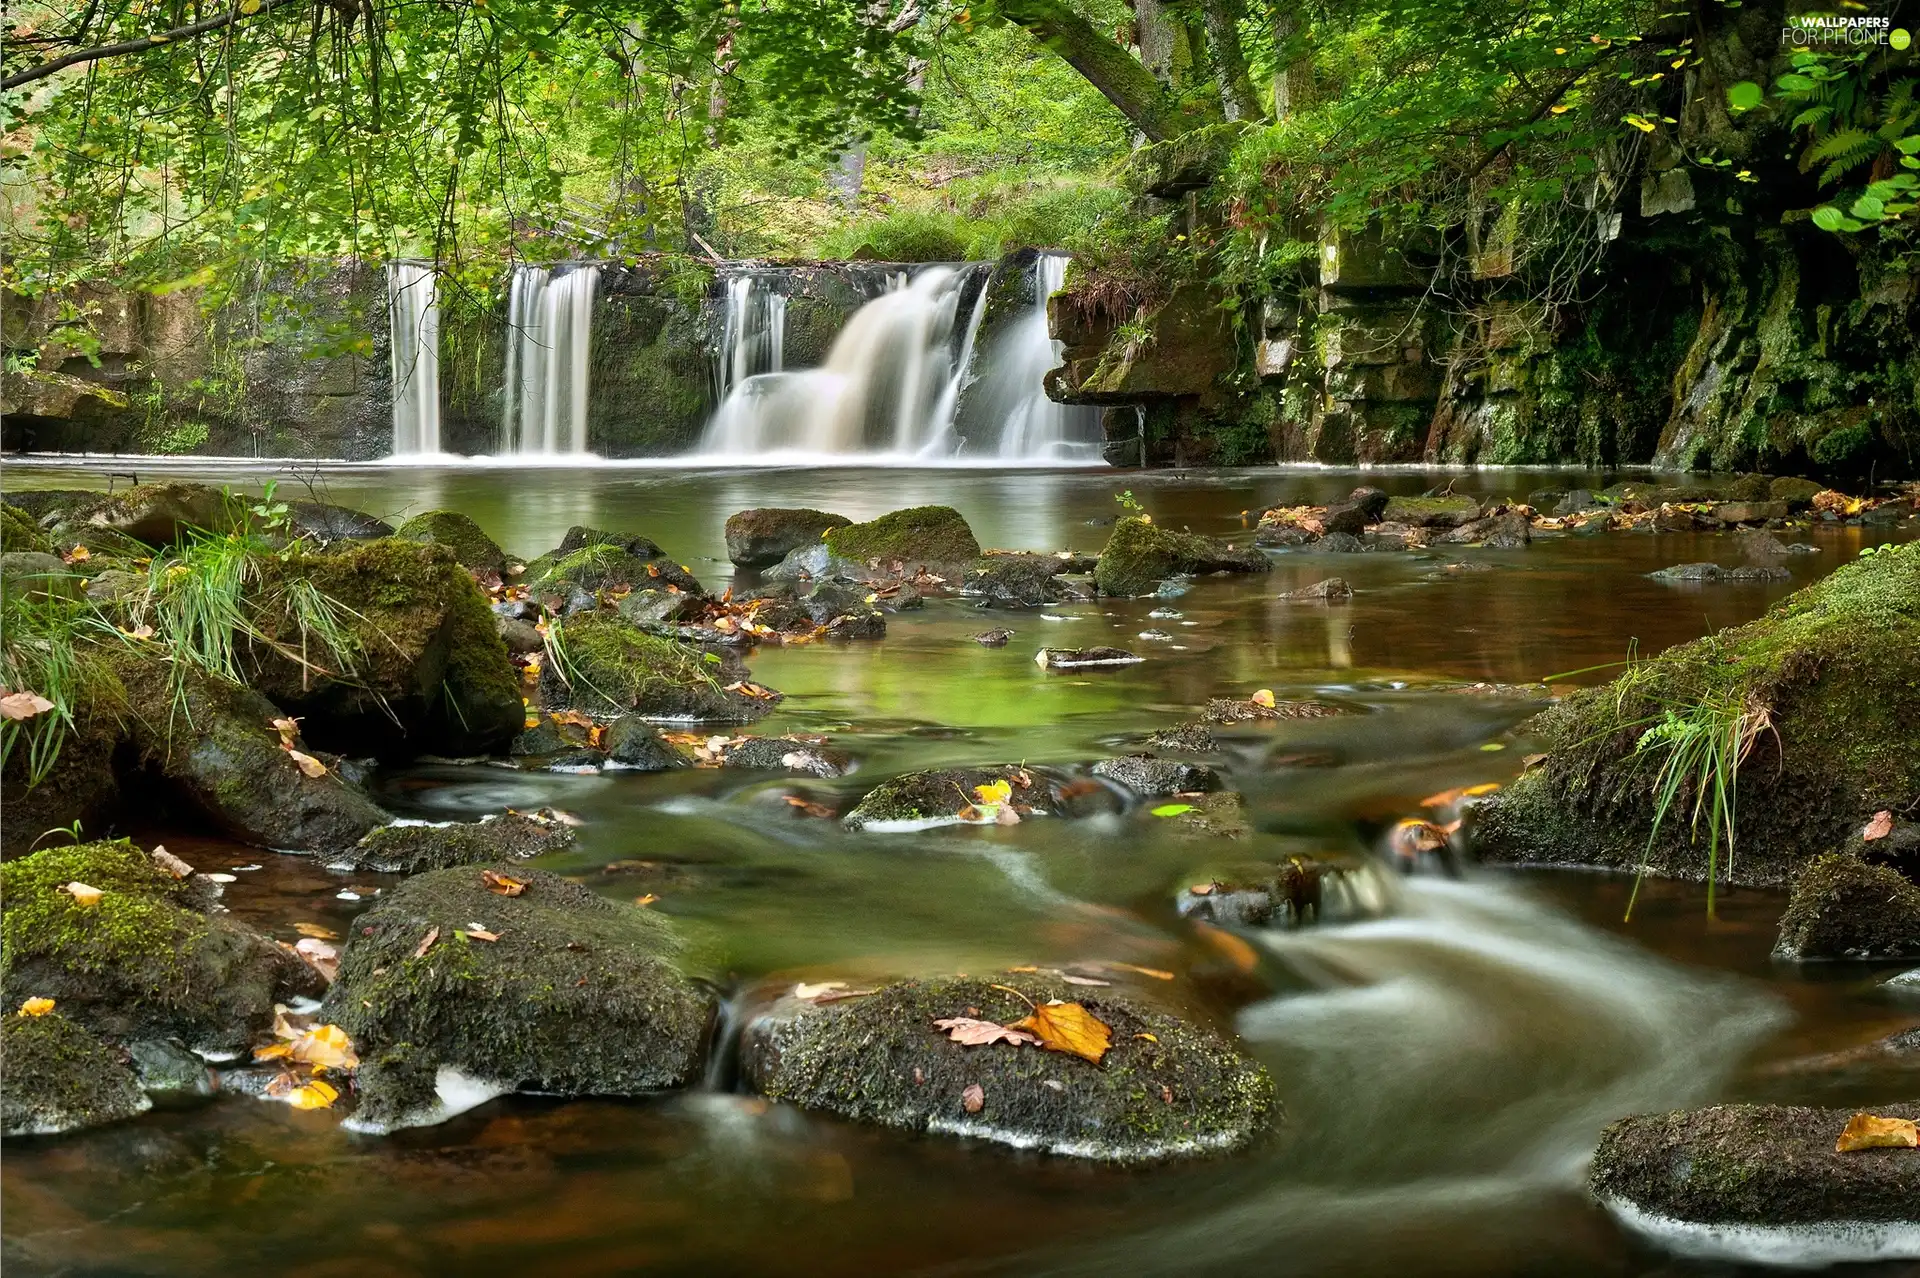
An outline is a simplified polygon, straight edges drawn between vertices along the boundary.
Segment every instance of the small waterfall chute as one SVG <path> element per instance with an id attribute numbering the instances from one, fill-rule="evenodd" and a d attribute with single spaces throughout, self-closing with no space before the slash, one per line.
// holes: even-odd
<path id="1" fill-rule="evenodd" d="M 1045 395 L 1044 380 L 1048 372 L 1060 365 L 1064 346 L 1051 337 L 1047 315 L 1047 299 L 1062 287 L 1069 259 L 1062 254 L 1042 253 L 1035 256 L 1030 275 L 1031 302 L 1023 313 L 996 332 L 980 354 L 978 374 L 967 387 L 968 452 L 1016 463 L 1090 462 L 1099 458 L 1103 442 L 1100 409 L 1088 406 L 1058 404 Z"/>
<path id="2" fill-rule="evenodd" d="M 503 426 L 506 452 L 542 456 L 586 454 L 593 307 L 597 296 L 601 268 L 590 265 L 550 268 L 523 266 L 516 268 L 510 288 Z"/>
<path id="3" fill-rule="evenodd" d="M 441 452 L 440 427 L 437 277 L 432 263 L 404 260 L 389 263 L 387 274 L 392 392 L 393 454 L 398 456 L 431 455 Z"/>
<path id="4" fill-rule="evenodd" d="M 753 375 L 784 370 L 786 295 L 751 271 L 728 279 L 721 341 L 715 359 L 715 385 L 718 399 L 723 402 L 734 389 Z"/>

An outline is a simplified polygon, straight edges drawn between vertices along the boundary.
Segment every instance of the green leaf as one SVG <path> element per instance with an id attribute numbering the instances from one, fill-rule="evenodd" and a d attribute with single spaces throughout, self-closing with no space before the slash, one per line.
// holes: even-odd
<path id="1" fill-rule="evenodd" d="M 1747 111 L 1759 107 L 1764 99 L 1764 91 L 1760 85 L 1752 81 L 1741 81 L 1728 88 L 1728 105 L 1735 111 Z"/>
<path id="2" fill-rule="evenodd" d="M 1823 230 L 1831 232 L 1839 230 L 1843 219 L 1840 210 L 1831 206 L 1821 206 L 1813 211 L 1812 218 L 1814 225 Z"/>
<path id="3" fill-rule="evenodd" d="M 1168 818 L 1194 811 L 1194 806 L 1190 804 L 1178 803 L 1171 803 L 1158 806 L 1150 810 L 1153 817 Z"/>
<path id="4" fill-rule="evenodd" d="M 1883 201 L 1869 195 L 1862 195 L 1853 202 L 1850 211 L 1853 217 L 1866 221 L 1879 221 L 1884 215 Z"/>
<path id="5" fill-rule="evenodd" d="M 1814 91 L 1817 87 L 1816 81 L 1804 75 L 1790 73 L 1777 78 L 1776 87 L 1784 92 L 1791 93 L 1806 93 Z"/>

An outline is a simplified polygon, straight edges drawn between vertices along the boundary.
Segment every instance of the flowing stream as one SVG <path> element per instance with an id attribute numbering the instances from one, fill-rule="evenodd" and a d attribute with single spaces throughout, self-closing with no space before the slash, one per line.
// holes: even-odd
<path id="1" fill-rule="evenodd" d="M 1437 790 L 1511 779 L 1531 745 L 1516 729 L 1538 703 L 1482 690 L 1656 650 L 1747 618 L 1859 552 L 1866 529 L 1819 528 L 1787 581 L 1674 587 L 1645 577 L 1653 567 L 1728 556 L 1730 539 L 1687 533 L 1540 538 L 1527 550 L 1280 556 L 1271 575 L 1197 580 L 1183 596 L 986 613 L 957 598 L 891 617 L 883 640 L 757 650 L 751 677 L 789 695 L 755 733 L 825 733 L 860 760 L 854 775 L 828 782 L 726 768 L 581 776 L 428 762 L 378 777 L 378 799 L 399 815 L 445 820 L 550 803 L 582 820 L 578 845 L 541 863 L 622 901 L 646 894 L 707 947 L 724 993 L 763 981 L 971 972 L 1103 958 L 1173 972 L 1164 992 L 1190 1015 L 1232 1029 L 1273 1074 L 1287 1114 L 1269 1141 L 1236 1156 L 1125 1173 L 958 1140 L 880 1132 L 734 1093 L 723 1061 L 702 1091 L 642 1102 L 499 1097 L 441 1126 L 378 1139 L 343 1131 L 336 1115 L 233 1097 L 67 1138 L 9 1143 L 0 1178 L 9 1274 L 426 1273 L 944 1274 L 1714 1277 L 1751 1271 L 1655 1252 L 1585 1197 L 1582 1165 L 1604 1123 L 1630 1112 L 1736 1099 L 1843 1105 L 1911 1094 L 1913 1078 L 1891 1067 L 1808 1070 L 1797 1061 L 1862 1044 L 1920 1019 L 1863 972 L 1793 972 L 1769 961 L 1780 892 L 1728 890 L 1711 925 L 1698 886 L 1649 882 L 1630 925 L 1620 921 L 1630 881 L 1612 875 L 1469 868 L 1461 879 L 1398 876 L 1373 853 L 1387 826 Z M 343 467 L 314 473 L 156 463 L 142 468 L 255 488 L 267 478 L 395 520 L 434 507 L 467 512 L 518 557 L 549 549 L 574 522 L 654 536 L 714 591 L 728 584 L 721 526 L 747 505 L 813 506 L 859 518 L 935 500 L 956 506 L 988 546 L 1098 550 L 1115 513 L 1112 478 L 1077 470 Z M 1069 768 L 1122 751 L 1214 697 L 1260 689 L 1333 700 L 1355 713 L 1233 732 L 1223 765 L 1254 831 L 1240 842 L 1183 842 L 1143 815 L 866 835 L 799 814 L 787 795 L 838 806 L 895 772 L 1013 758 Z M 1176 889 L 1243 862 L 1330 852 L 1358 861 L 1352 908 L 1318 926 L 1244 931 L 1245 951 L 1225 952 L 1172 909 Z M 396 881 L 169 829 L 164 842 L 194 865 L 235 875 L 224 900 L 237 916 L 291 942 L 301 922 L 347 934 L 373 892 Z M 1127 477 L 1156 520 L 1216 536 L 1241 530 L 1241 510 L 1342 495 L 1356 474 L 1272 469 Z M 1132 647 L 1148 660 L 1112 671 L 1051 674 L 1031 660 L 1042 643 Z M 1512 496 L 1614 476 L 1480 471 L 1458 478 L 1461 489 Z M 1357 590 L 1350 603 L 1302 607 L 1273 597 L 1336 572 Z M 9 467 L 8 486 L 104 485 L 104 474 L 40 465 Z M 1366 478 L 1398 493 L 1446 482 L 1431 472 L 1371 472 Z M 938 308 L 925 272 L 896 295 L 902 307 Z M 1017 632 L 1006 649 L 982 649 L 970 636 L 998 624 Z M 940 380 L 921 367 L 920 403 L 937 403 Z"/>

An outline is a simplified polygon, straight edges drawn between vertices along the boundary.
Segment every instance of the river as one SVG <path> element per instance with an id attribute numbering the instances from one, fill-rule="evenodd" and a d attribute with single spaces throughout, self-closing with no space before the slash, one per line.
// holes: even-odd
<path id="1" fill-rule="evenodd" d="M 1873 530 L 1833 527 L 1789 534 L 1818 548 L 1789 560 L 1793 582 L 1674 586 L 1644 576 L 1674 562 L 1737 559 L 1730 536 L 1624 533 L 1539 538 L 1527 550 L 1278 556 L 1272 575 L 1202 580 L 1177 600 L 1108 600 L 989 615 L 956 598 L 893 617 L 882 641 L 760 649 L 752 676 L 788 698 L 756 731 L 828 733 L 861 764 L 847 779 L 806 782 L 736 770 L 570 776 L 438 763 L 381 774 L 375 797 L 396 814 L 445 819 L 549 803 L 582 819 L 581 839 L 545 864 L 622 898 L 643 894 L 725 954 L 721 982 L 930 974 L 1104 958 L 1172 971 L 1171 996 L 1190 1014 L 1232 1028 L 1272 1071 L 1287 1114 L 1271 1138 L 1243 1155 L 1145 1171 L 1114 1171 L 978 1144 L 869 1130 L 736 1094 L 723 1066 L 705 1090 L 648 1103 L 500 1098 L 438 1127 L 378 1139 L 343 1131 L 337 1115 L 235 1098 L 66 1138 L 9 1143 L 0 1181 L 9 1274 L 377 1276 L 421 1273 L 1619 1275 L 1740 1272 L 1660 1254 L 1628 1234 L 1584 1195 L 1584 1162 L 1602 1125 L 1626 1113 L 1728 1099 L 1863 1105 L 1912 1091 L 1911 1073 L 1800 1064 L 1920 1021 L 1874 985 L 1884 971 L 1797 972 L 1769 960 L 1783 893 L 1729 890 L 1711 923 L 1698 885 L 1651 883 L 1624 924 L 1627 879 L 1594 873 L 1471 869 L 1459 880 L 1381 875 L 1370 914 L 1295 931 L 1254 932 L 1239 964 L 1174 914 L 1174 890 L 1241 860 L 1334 850 L 1364 854 L 1426 794 L 1511 778 L 1530 746 L 1516 728 L 1539 703 L 1495 688 L 1624 660 L 1745 620 L 1856 554 Z M 1161 523 L 1230 535 L 1261 505 L 1336 498 L 1362 480 L 1405 494 L 1448 481 L 1479 496 L 1609 482 L 1588 473 L 1286 470 L 1182 472 L 365 466 L 298 470 L 142 462 L 140 479 L 178 475 L 337 501 L 392 519 L 439 506 L 469 513 L 514 555 L 535 556 L 575 523 L 648 534 L 715 590 L 727 580 L 721 524 L 745 506 L 811 505 L 860 519 L 923 502 L 955 505 L 989 547 L 1099 550 L 1124 488 Z M 1230 782 L 1246 795 L 1254 837 L 1230 847 L 1183 842 L 1118 817 L 872 835 L 797 815 L 788 794 L 844 806 L 879 779 L 907 769 L 1008 760 L 1072 766 L 1117 753 L 1218 697 L 1261 689 L 1338 702 L 1362 713 L 1230 733 Z M 230 909 L 285 940 L 302 921 L 345 931 L 382 879 L 174 831 L 142 831 L 204 869 L 231 870 Z M 1036 647 L 1108 643 L 1140 650 L 1146 662 L 1112 671 L 1057 674 L 1034 665 Z M 10 465 L 7 487 L 101 486 L 104 469 Z M 1273 596 L 1337 572 L 1355 587 L 1351 604 L 1299 606 Z M 981 649 L 969 636 L 997 624 L 1018 632 L 1005 649 Z"/>

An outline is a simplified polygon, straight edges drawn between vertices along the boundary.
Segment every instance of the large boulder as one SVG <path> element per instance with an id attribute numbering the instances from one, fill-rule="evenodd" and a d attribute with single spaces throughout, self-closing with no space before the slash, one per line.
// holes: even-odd
<path id="1" fill-rule="evenodd" d="M 1780 921 L 1776 957 L 1791 960 L 1881 960 L 1920 957 L 1920 887 L 1889 867 L 1870 865 L 1853 854 L 1833 853 L 1813 860 L 1793 878 L 1788 905 Z"/>
<path id="2" fill-rule="evenodd" d="M 460 565 L 475 573 L 499 575 L 504 573 L 508 565 L 507 554 L 469 517 L 454 511 L 434 510 L 415 516 L 400 527 L 396 535 L 405 540 L 446 546 Z"/>
<path id="3" fill-rule="evenodd" d="M 18 723 L 19 735 L 0 770 L 0 853 L 15 855 L 27 851 L 49 831 L 71 829 L 77 821 L 84 830 L 103 830 L 117 812 L 122 794 L 114 755 L 127 730 L 126 692 L 110 663 L 82 645 L 74 648 L 76 659 L 71 672 L 73 722 L 65 723 L 56 714 L 41 715 Z M 12 634 L 8 640 L 19 645 L 24 636 Z"/>
<path id="4" fill-rule="evenodd" d="M 16 1013 L 0 1015 L 0 1072 L 7 1084 L 0 1092 L 0 1136 L 58 1134 L 112 1123 L 139 1115 L 151 1106 L 125 1056 L 55 1011 L 38 1015 Z"/>
<path id="5" fill-rule="evenodd" d="M 1455 528 L 1475 521 L 1480 517 L 1482 506 L 1477 498 L 1461 495 L 1434 497 L 1392 497 L 1384 505 L 1378 521 L 1427 528 Z"/>
<path id="6" fill-rule="evenodd" d="M 962 595 L 982 598 L 990 606 L 1039 607 L 1071 597 L 1074 593 L 1058 578 L 1068 565 L 1058 556 L 1039 554 L 995 554 L 976 561 L 962 583 Z"/>
<path id="7" fill-rule="evenodd" d="M 1220 572 L 1266 572 L 1272 564 L 1259 550 L 1236 548 L 1218 540 L 1158 526 L 1141 517 L 1118 520 L 1095 570 L 1095 583 L 1102 594 L 1127 596 L 1151 593 L 1162 579 L 1181 574 L 1206 574 Z"/>
<path id="8" fill-rule="evenodd" d="M 320 1016 L 348 1031 L 362 1058 L 378 1067 L 362 1071 L 357 1125 L 379 1131 L 437 1119 L 443 1112 L 449 1071 L 484 1090 L 525 1090 L 557 1095 L 643 1095 L 686 1086 L 700 1078 L 716 1006 L 714 995 L 685 976 L 678 965 L 687 948 L 669 921 L 649 910 L 609 900 L 556 875 L 504 862 L 425 873 L 385 892 L 376 906 L 357 918 Z"/>
<path id="9" fill-rule="evenodd" d="M 1790 595 L 1762 618 L 1639 662 L 1613 683 L 1576 692 L 1523 727 L 1545 743 L 1547 758 L 1479 806 L 1475 840 L 1483 858 L 1509 861 L 1589 864 L 1632 870 L 1643 858 L 1657 875 L 1700 879 L 1708 869 L 1705 849 L 1692 842 L 1685 812 L 1675 807 L 1648 848 L 1658 798 L 1654 780 L 1676 728 L 1645 740 L 1671 713 L 1698 731 L 1743 728 L 1751 746 L 1736 775 L 1737 855 L 1719 871 L 1734 883 L 1780 884 L 1813 858 L 1840 846 L 1879 810 L 1905 811 L 1920 793 L 1920 544 L 1909 544 L 1842 567 L 1828 579 Z"/>
<path id="10" fill-rule="evenodd" d="M 838 514 L 805 508 L 757 508 L 735 513 L 726 520 L 724 535 L 729 560 L 742 568 L 762 568 L 774 565 L 792 551 L 819 543 L 826 532 L 849 525 L 852 521 Z"/>
<path id="11" fill-rule="evenodd" d="M 642 632 L 619 617 L 604 613 L 582 613 L 558 623 L 548 632 L 557 657 L 542 668 L 539 690 L 543 703 L 551 708 L 570 707 L 597 714 L 617 714 L 628 711 L 653 720 L 732 723 L 749 722 L 765 716 L 777 702 L 778 695 L 756 696 L 744 690 L 728 690 L 733 678 L 723 679 L 724 664 L 695 647 Z"/>
<path id="12" fill-rule="evenodd" d="M 1899 1147 L 1838 1153 L 1835 1144 L 1855 1111 L 1763 1105 L 1723 1105 L 1696 1110 L 1634 1116 L 1615 1123 L 1602 1134 L 1588 1180 L 1595 1197 L 1636 1229 L 1694 1252 L 1754 1260 L 1793 1256 L 1808 1264 L 1848 1260 L 1920 1258 L 1915 1205 L 1920 1202 L 1920 1153 Z M 1872 1114 L 1920 1120 L 1920 1104 L 1873 1106 Z"/>
<path id="13" fill-rule="evenodd" d="M 304 730 L 322 747 L 354 753 L 472 755 L 503 745 L 522 728 L 523 708 L 519 674 L 509 657 L 486 598 L 448 547 L 392 538 L 358 544 L 326 554 L 295 554 L 262 562 L 259 623 L 264 638 L 249 644 L 248 678 L 256 689 L 303 721 Z M 295 610 L 282 603 L 302 584 L 337 602 L 351 651 L 333 651 L 302 626 Z"/>
<path id="14" fill-rule="evenodd" d="M 1144 1164 L 1245 1148 L 1267 1129 L 1280 1109 L 1268 1073 L 1224 1038 L 1114 986 L 1091 988 L 1032 973 L 993 980 L 965 979 L 896 982 L 864 996 L 820 1002 L 786 995 L 753 1019 L 743 1033 L 740 1068 L 747 1084 L 770 1099 L 907 1132 L 981 1137 L 1020 1148 L 1108 1163 Z M 948 1017 L 1014 1023 L 1051 1000 L 1077 1003 L 1110 1031 L 1110 1045 L 1099 1062 L 1029 1044 L 962 1045 L 934 1024 Z"/>
<path id="15" fill-rule="evenodd" d="M 130 655 L 113 661 L 129 705 L 126 722 L 133 760 L 148 773 L 160 777 L 172 794 L 198 810 L 223 832 L 241 841 L 282 851 L 328 854 L 351 849 L 368 831 L 392 819 L 335 769 L 310 777 L 289 754 L 273 721 L 285 718 L 283 711 L 254 691 L 173 664 Z M 294 746 L 312 749 L 296 734 Z"/>
<path id="16" fill-rule="evenodd" d="M 568 601 L 578 594 L 592 596 L 603 590 L 671 589 L 697 597 L 705 592 L 695 577 L 647 537 L 576 526 L 570 528 L 558 548 L 528 563 L 523 580 L 535 597 L 562 601 L 562 611 L 574 610 Z"/>
<path id="17" fill-rule="evenodd" d="M 489 816 L 477 822 L 398 822 L 373 829 L 348 852 L 330 860 L 333 865 L 358 870 L 412 874 L 458 866 L 535 857 L 566 848 L 574 842 L 573 828 L 547 810 L 533 813 L 510 812 Z"/>
<path id="18" fill-rule="evenodd" d="M 888 780 L 866 794 L 843 820 L 848 829 L 908 829 L 957 822 L 968 809 L 978 809 L 981 801 L 977 789 L 1004 783 L 1008 788 L 1008 802 L 1019 815 L 1052 814 L 1059 810 L 1047 777 L 1017 764 L 1003 764 L 980 767 L 929 770 L 903 774 Z"/>
<path id="19" fill-rule="evenodd" d="M 137 485 L 114 495 L 98 494 L 90 501 L 77 502 L 61 512 L 60 526 L 68 529 L 89 528 L 109 531 L 152 546 L 171 545 L 189 532 L 228 533 L 246 528 L 251 524 L 250 499 L 208 485 L 183 481 Z"/>
<path id="20" fill-rule="evenodd" d="M 891 576 L 911 576 L 922 569 L 954 581 L 981 555 L 981 547 L 963 516 L 946 506 L 926 506 L 893 511 L 874 520 L 829 529 L 822 540 L 833 556 L 865 565 Z"/>
<path id="21" fill-rule="evenodd" d="M 213 913 L 213 886 L 196 875 L 177 880 L 128 841 L 53 847 L 0 865 L 0 990 L 9 1009 L 32 997 L 53 998 L 60 1012 L 91 1031 L 114 1040 L 172 1039 L 208 1053 L 235 1053 L 272 1024 L 274 1003 L 319 990 L 317 974 L 288 949 L 249 929 L 226 913 Z M 75 882 L 100 890 L 100 898 L 88 905 L 66 887 Z"/>

